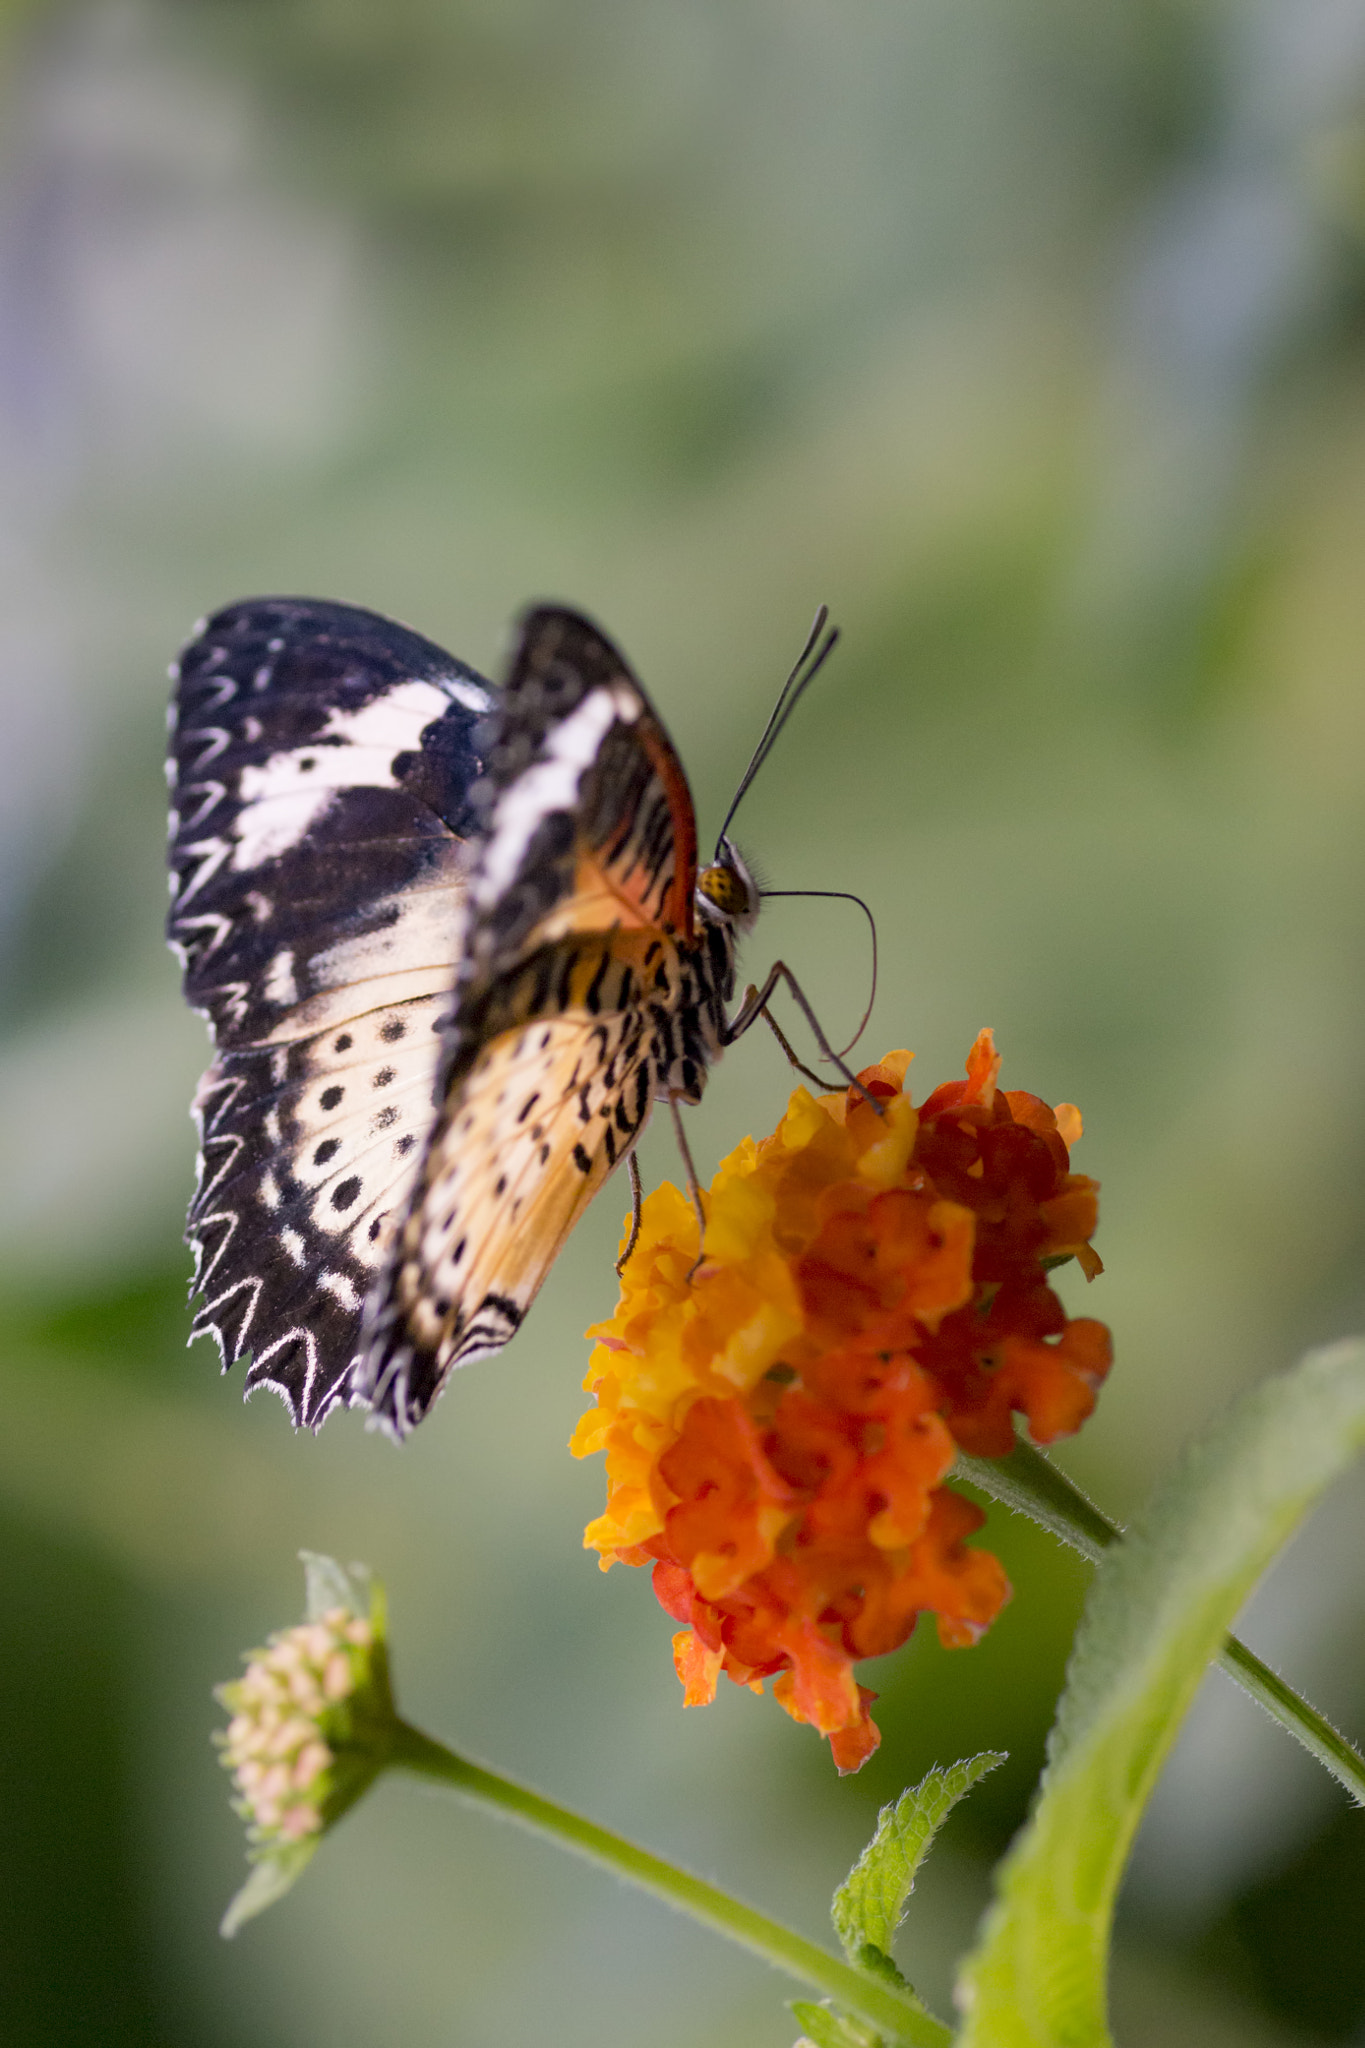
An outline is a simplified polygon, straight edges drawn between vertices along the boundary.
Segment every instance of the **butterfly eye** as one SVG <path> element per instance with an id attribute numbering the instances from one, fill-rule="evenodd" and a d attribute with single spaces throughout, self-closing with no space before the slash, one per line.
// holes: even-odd
<path id="1" fill-rule="evenodd" d="M 744 918 L 751 909 L 749 888 L 734 868 L 722 862 L 715 862 L 702 869 L 698 874 L 696 884 L 697 893 L 724 916 L 731 918 Z"/>

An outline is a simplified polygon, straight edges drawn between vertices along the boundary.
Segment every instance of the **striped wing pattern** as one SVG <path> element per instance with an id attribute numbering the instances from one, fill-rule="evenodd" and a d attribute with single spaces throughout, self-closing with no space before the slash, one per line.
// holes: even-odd
<path id="1" fill-rule="evenodd" d="M 485 837 L 470 882 L 470 915 L 444 1074 L 444 1101 L 388 1271 L 370 1306 L 374 1337 L 357 1385 L 387 1427 L 400 1434 L 423 1418 L 454 1366 L 497 1349 L 514 1333 L 579 1213 L 635 1142 L 660 1089 L 696 1099 L 717 1037 L 695 1021 L 720 1003 L 692 933 L 695 833 L 690 794 L 667 737 L 619 653 L 578 615 L 547 608 L 529 615 L 488 751 Z"/>
<path id="2" fill-rule="evenodd" d="M 369 612 L 307 600 L 261 599 L 233 605 L 202 625 L 178 663 L 168 773 L 172 784 L 170 941 L 183 965 L 186 998 L 210 1020 L 217 1055 L 195 1098 L 202 1150 L 188 1230 L 201 1302 L 193 1331 L 217 1336 L 226 1368 L 250 1352 L 247 1386 L 273 1385 L 297 1422 L 315 1426 L 351 1395 L 363 1306 L 408 1200 L 435 1115 L 432 1100 L 460 951 L 475 817 L 470 795 L 481 766 L 473 735 L 494 702 L 486 683 L 426 640 Z"/>
<path id="3" fill-rule="evenodd" d="M 587 1204 L 636 1142 L 651 1109 L 657 1081 L 656 1040 L 641 969 L 646 953 L 668 958 L 664 941 L 639 932 L 561 941 L 550 952 L 557 970 L 550 1000 L 532 1004 L 542 962 L 539 958 L 499 983 L 499 1018 L 521 1010 L 520 1021 L 494 1028 L 480 1041 L 464 1078 L 452 1088 L 423 1167 L 421 1183 L 401 1236 L 365 1393 L 398 1434 L 422 1419 L 452 1368 L 501 1348 L 515 1332 L 562 1245 Z"/>
<path id="4" fill-rule="evenodd" d="M 664 730 L 619 652 L 582 616 L 553 606 L 527 614 L 503 693 L 428 642 L 375 614 L 309 600 L 262 599 L 231 606 L 200 627 L 179 664 L 172 728 L 172 944 L 183 964 L 187 999 L 210 1019 L 217 1055 L 195 1099 L 203 1145 L 189 1229 L 202 1301 L 193 1330 L 216 1334 L 227 1366 L 250 1354 L 247 1387 L 274 1386 L 297 1421 L 316 1427 L 338 1403 L 365 1405 L 397 1436 L 423 1418 L 455 1365 L 499 1349 L 515 1331 L 584 1206 L 635 1144 L 656 1097 L 696 1101 L 720 1046 L 733 974 L 733 939 L 695 926 L 696 833 L 688 784 Z"/>

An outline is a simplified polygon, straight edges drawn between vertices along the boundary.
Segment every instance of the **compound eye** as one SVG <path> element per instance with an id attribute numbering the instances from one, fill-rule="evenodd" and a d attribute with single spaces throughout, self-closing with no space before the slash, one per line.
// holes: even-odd
<path id="1" fill-rule="evenodd" d="M 721 862 L 709 864 L 698 873 L 696 884 L 697 892 L 724 915 L 731 918 L 743 918 L 750 910 L 749 890 L 735 869 Z"/>

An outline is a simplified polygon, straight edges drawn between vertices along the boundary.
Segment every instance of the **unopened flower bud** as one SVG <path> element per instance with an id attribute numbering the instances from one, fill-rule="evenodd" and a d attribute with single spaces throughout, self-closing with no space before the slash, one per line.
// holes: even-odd
<path id="1" fill-rule="evenodd" d="M 396 1719 L 388 1677 L 382 1590 L 357 1567 L 347 1574 L 332 1560 L 304 1552 L 308 1586 L 308 1619 L 248 1654 L 244 1676 L 217 1688 L 216 1696 L 233 1714 L 227 1728 L 216 1737 L 224 1766 L 234 1774 L 236 1810 L 247 1822 L 253 1873 L 229 1907 L 221 1928 L 226 1936 L 290 1888 L 325 1833 L 363 1794 L 388 1761 Z"/>

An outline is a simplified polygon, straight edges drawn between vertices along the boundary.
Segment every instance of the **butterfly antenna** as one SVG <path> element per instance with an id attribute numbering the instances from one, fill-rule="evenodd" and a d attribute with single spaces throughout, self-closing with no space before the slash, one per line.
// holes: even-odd
<path id="1" fill-rule="evenodd" d="M 868 1026 L 876 998 L 878 978 L 878 934 L 874 915 L 865 900 L 851 892 L 819 890 L 761 890 L 761 900 L 780 897 L 806 897 L 850 901 L 860 908 L 867 919 L 870 931 L 872 955 L 870 994 L 858 1028 L 849 1043 L 836 1055 L 841 1061 L 855 1048 Z"/>
<path id="2" fill-rule="evenodd" d="M 821 604 L 799 658 L 785 681 L 762 735 L 746 768 L 731 803 L 717 840 L 718 860 L 729 827 L 747 790 L 770 753 L 800 698 L 819 672 L 839 639 L 839 629 L 832 628 L 825 634 L 829 615 L 827 606 Z"/>

